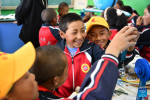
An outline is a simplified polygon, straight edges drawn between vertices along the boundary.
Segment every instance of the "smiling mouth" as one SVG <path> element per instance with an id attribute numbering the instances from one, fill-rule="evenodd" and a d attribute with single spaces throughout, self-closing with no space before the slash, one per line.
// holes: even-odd
<path id="1" fill-rule="evenodd" d="M 100 42 L 96 44 L 101 45 L 104 44 L 102 43 L 104 42 Z"/>
<path id="2" fill-rule="evenodd" d="M 81 40 L 79 41 L 74 41 L 78 44 L 80 44 L 84 41 Z"/>

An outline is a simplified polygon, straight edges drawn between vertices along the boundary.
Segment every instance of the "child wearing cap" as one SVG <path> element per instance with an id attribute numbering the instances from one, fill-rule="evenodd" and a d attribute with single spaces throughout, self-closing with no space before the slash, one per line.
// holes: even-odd
<path id="1" fill-rule="evenodd" d="M 35 58 L 35 50 L 31 42 L 30 42 L 26 44 L 14 53 L 13 54 L 3 53 L 5 52 L 0 52 L 0 100 L 36 100 L 38 97 L 39 96 L 37 83 L 35 80 L 35 76 L 32 74 L 27 72 L 30 68 L 34 62 Z"/>
<path id="2" fill-rule="evenodd" d="M 92 64 L 96 61 L 101 58 L 105 51 L 98 45 L 93 42 L 91 43 L 86 39 L 85 38 L 86 36 L 85 31 L 84 24 L 81 17 L 78 15 L 74 13 L 70 13 L 65 15 L 61 18 L 59 25 L 60 29 L 59 33 L 62 39 L 62 40 L 57 43 L 56 46 L 60 47 L 63 50 L 67 57 L 68 61 L 68 77 L 64 84 L 58 88 L 59 93 L 64 97 L 68 97 L 75 89 L 77 86 L 81 86 L 82 83 L 87 73 L 90 69 Z M 133 59 L 134 55 L 134 54 L 125 62 L 126 63 L 127 63 Z M 135 29 L 133 27 L 133 34 L 137 35 L 137 30 Z M 116 43 L 121 41 L 115 40 L 113 40 L 117 42 Z M 126 27 L 126 29 L 130 29 L 130 27 Z M 96 21 L 98 20 L 94 20 L 92 21 Z M 130 52 L 131 54 L 133 53 L 131 52 Z M 135 33 L 134 30 L 136 31 Z"/>
<path id="3" fill-rule="evenodd" d="M 59 27 L 57 25 L 57 14 L 55 10 L 56 9 L 50 8 L 46 8 L 48 9 L 43 10 L 41 14 L 41 17 L 45 24 L 42 24 L 42 26 L 39 31 L 39 40 L 40 46 L 49 45 L 55 45 L 61 38 L 59 34 Z"/>
<path id="4" fill-rule="evenodd" d="M 86 29 L 87 39 L 90 41 L 94 42 L 103 48 L 106 49 L 110 42 L 109 37 L 110 39 L 111 33 L 111 29 L 110 31 L 109 26 L 105 19 L 101 17 L 95 16 L 91 18 L 86 25 Z M 134 54 L 135 53 L 139 53 L 135 51 L 138 51 L 137 49 L 134 50 L 134 47 L 131 47 L 127 49 L 128 51 L 126 57 L 127 58 L 128 58 L 133 54 L 130 52 L 134 51 Z M 139 34 L 137 34 L 138 36 L 136 40 L 134 41 L 136 42 L 139 36 Z M 137 28 L 135 32 L 139 32 L 137 30 Z"/>

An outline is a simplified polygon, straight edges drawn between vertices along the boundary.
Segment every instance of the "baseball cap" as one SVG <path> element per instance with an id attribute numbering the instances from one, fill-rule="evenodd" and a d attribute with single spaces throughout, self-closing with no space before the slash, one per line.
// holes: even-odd
<path id="1" fill-rule="evenodd" d="M 92 16 L 94 17 L 91 17 L 89 21 L 87 22 L 86 27 L 86 35 L 88 32 L 92 27 L 92 26 L 96 25 L 100 25 L 106 27 L 109 31 L 109 26 L 107 22 L 104 18 L 96 16 Z"/>
<path id="2" fill-rule="evenodd" d="M 34 62 L 35 60 L 35 51 L 34 47 L 31 42 L 29 42 L 23 46 L 15 52 L 13 54 L 3 53 L 5 52 L 0 52 L 0 98 L 5 96 L 9 91 L 13 85 L 13 83 L 14 83 L 24 75 L 30 68 Z"/>

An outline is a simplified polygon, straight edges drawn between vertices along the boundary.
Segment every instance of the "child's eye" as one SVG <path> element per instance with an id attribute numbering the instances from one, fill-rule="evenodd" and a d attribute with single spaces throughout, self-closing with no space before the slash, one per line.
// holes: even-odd
<path id="1" fill-rule="evenodd" d="M 105 34 L 106 33 L 101 33 L 101 35 Z"/>
<path id="2" fill-rule="evenodd" d="M 73 32 L 73 34 L 76 34 L 78 32 Z"/>
<path id="3" fill-rule="evenodd" d="M 85 33 L 85 30 L 83 30 L 81 31 Z"/>
<path id="4" fill-rule="evenodd" d="M 96 35 L 92 35 L 90 36 L 94 36 Z"/>

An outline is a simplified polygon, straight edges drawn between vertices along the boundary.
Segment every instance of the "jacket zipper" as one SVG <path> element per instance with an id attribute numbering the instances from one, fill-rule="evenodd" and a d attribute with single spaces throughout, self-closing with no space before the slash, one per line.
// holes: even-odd
<path id="1" fill-rule="evenodd" d="M 73 57 L 71 57 L 72 59 L 72 66 L 73 78 L 73 92 L 75 90 L 75 86 L 74 73 L 74 68 Z"/>

